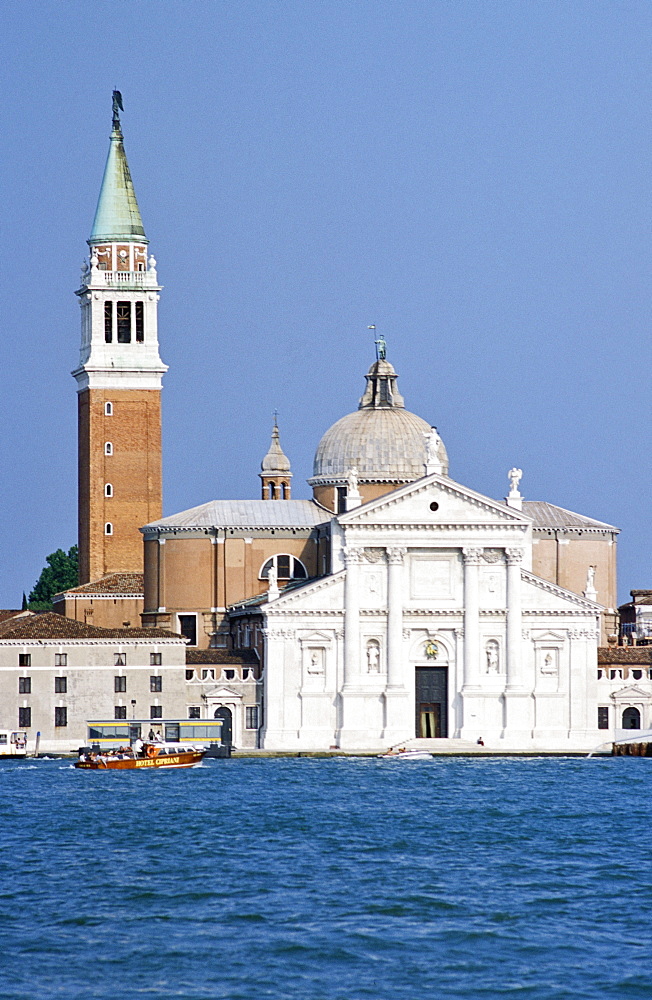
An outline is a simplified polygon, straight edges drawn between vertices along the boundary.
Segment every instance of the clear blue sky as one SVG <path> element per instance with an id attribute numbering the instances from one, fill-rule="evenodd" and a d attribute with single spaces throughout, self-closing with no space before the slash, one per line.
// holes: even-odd
<path id="1" fill-rule="evenodd" d="M 652 587 L 650 419 L 652 4 L 647 0 L 439 2 L 435 0 L 240 0 L 236 2 L 30 2 L 4 5 L 0 60 L 3 111 L 1 323 L 2 327 L 0 607 L 18 606 L 52 549 L 76 542 L 76 393 L 70 372 L 77 363 L 80 334 L 76 289 L 108 148 L 113 86 L 123 91 L 125 144 L 148 238 L 159 265 L 161 353 L 170 368 L 164 388 L 164 503 L 166 515 L 215 498 L 256 497 L 274 409 L 278 407 L 283 447 L 293 463 L 295 496 L 308 496 L 313 452 L 326 427 L 356 406 L 374 349 L 368 323 L 384 333 L 408 408 L 437 425 L 449 449 L 452 478 L 493 497 L 504 497 L 511 465 L 523 468 L 522 492 L 620 526 L 620 596 L 634 587 Z"/>

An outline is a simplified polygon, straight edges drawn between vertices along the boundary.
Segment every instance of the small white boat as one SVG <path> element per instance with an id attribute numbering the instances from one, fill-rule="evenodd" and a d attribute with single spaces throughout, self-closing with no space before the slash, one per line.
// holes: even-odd
<path id="1" fill-rule="evenodd" d="M 27 757 L 27 732 L 21 731 L 0 730 L 0 757 L 21 758 Z"/>
<path id="2" fill-rule="evenodd" d="M 431 760 L 434 756 L 429 752 L 424 750 L 400 748 L 390 748 L 387 752 L 378 755 L 378 759 L 407 760 Z"/>

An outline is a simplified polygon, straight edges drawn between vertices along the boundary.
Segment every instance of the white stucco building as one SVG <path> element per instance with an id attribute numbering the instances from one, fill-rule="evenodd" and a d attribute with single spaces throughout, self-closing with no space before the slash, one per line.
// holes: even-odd
<path id="1" fill-rule="evenodd" d="M 518 488 L 521 470 L 512 470 L 510 494 L 504 503 L 481 495 L 449 478 L 447 454 L 437 431 L 404 409 L 393 368 L 383 359 L 367 375 L 368 386 L 357 413 L 341 419 L 324 437 L 316 453 L 313 488 L 334 490 L 329 518 L 330 573 L 308 582 L 294 582 L 281 592 L 273 579 L 267 596 L 231 608 L 233 626 L 264 636 L 264 705 L 261 745 L 267 749 L 377 748 L 416 738 L 450 738 L 516 749 L 581 749 L 599 742 L 597 703 L 597 652 L 602 608 L 591 585 L 596 570 L 589 568 L 586 595 L 574 593 L 532 573 L 534 519 L 526 513 Z"/>

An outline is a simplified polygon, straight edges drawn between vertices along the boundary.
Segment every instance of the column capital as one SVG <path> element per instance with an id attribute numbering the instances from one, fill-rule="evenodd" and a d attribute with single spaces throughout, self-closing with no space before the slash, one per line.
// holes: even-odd
<path id="1" fill-rule="evenodd" d="M 462 552 L 465 565 L 477 565 L 479 566 L 482 560 L 484 550 L 480 547 L 463 547 Z"/>
<path id="2" fill-rule="evenodd" d="M 364 553 L 363 548 L 348 545 L 343 551 L 344 560 L 347 565 L 360 565 L 364 559 Z"/>
<path id="3" fill-rule="evenodd" d="M 395 546 L 386 548 L 387 558 L 388 564 L 402 564 L 407 551 L 406 547 Z"/>
<path id="4" fill-rule="evenodd" d="M 522 548 L 505 548 L 505 554 L 506 560 L 508 565 L 520 564 L 524 557 L 524 552 Z"/>

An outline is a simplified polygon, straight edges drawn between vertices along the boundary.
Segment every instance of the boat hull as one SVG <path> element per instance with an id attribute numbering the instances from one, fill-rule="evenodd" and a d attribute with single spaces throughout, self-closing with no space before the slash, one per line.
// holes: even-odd
<path id="1" fill-rule="evenodd" d="M 194 767 L 202 761 L 205 754 L 201 751 L 188 751 L 172 755 L 168 754 L 163 754 L 151 757 L 147 756 L 141 757 L 120 758 L 102 757 L 95 760 L 78 760 L 74 766 L 79 769 L 90 770 L 122 770 L 131 769 L 135 770 L 159 768 L 187 768 Z"/>

